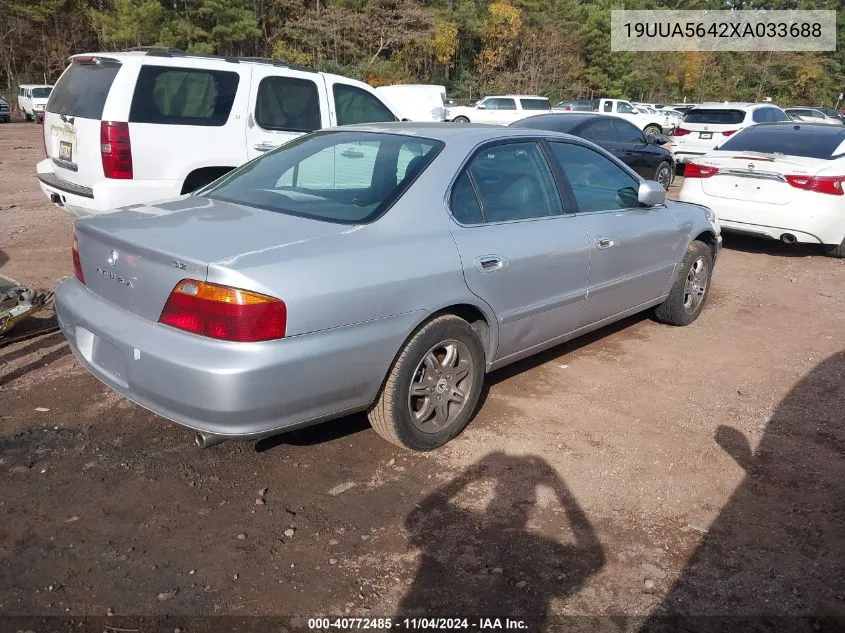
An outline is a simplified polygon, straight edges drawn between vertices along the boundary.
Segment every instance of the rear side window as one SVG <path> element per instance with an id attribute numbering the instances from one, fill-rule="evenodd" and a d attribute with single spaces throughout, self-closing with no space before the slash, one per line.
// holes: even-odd
<path id="1" fill-rule="evenodd" d="M 100 119 L 112 84 L 121 66 L 116 63 L 78 63 L 74 62 L 63 74 L 52 91 L 46 108 L 49 112 L 57 114 L 90 119 Z"/>
<path id="2" fill-rule="evenodd" d="M 519 99 L 523 110 L 549 110 L 551 106 L 549 101 L 545 99 Z"/>
<path id="3" fill-rule="evenodd" d="M 788 117 L 779 110 L 775 108 L 767 107 L 757 109 L 753 112 L 752 119 L 755 122 L 777 122 L 789 120 Z M 808 109 L 807 114 L 809 116 L 814 116 Z"/>
<path id="4" fill-rule="evenodd" d="M 180 125 L 221 126 L 226 123 L 234 101 L 240 77 L 234 72 L 146 65 L 140 71 L 132 101 L 129 122 Z"/>
<path id="5" fill-rule="evenodd" d="M 601 118 L 584 126 L 582 133 L 578 135 L 597 143 L 612 143 L 618 141 L 612 121 L 608 118 Z"/>
<path id="6" fill-rule="evenodd" d="M 395 121 L 396 117 L 378 98 L 366 91 L 354 86 L 339 83 L 333 85 L 333 91 L 338 125 L 345 125 L 380 122 Z"/>
<path id="7" fill-rule="evenodd" d="M 319 96 L 316 84 L 312 81 L 293 77 L 264 77 L 258 87 L 255 110 L 255 120 L 262 129 L 304 132 L 310 132 L 322 127 L 320 111 Z"/>
<path id="8" fill-rule="evenodd" d="M 623 143 L 638 144 L 645 144 L 646 140 L 641 130 L 624 119 L 617 119 L 612 122 L 615 130 L 618 141 Z"/>
<path id="9" fill-rule="evenodd" d="M 781 154 L 791 156 L 799 156 L 820 159 L 831 159 L 843 155 L 840 147 L 845 141 L 845 128 L 830 126 L 802 126 L 798 124 L 780 126 L 753 126 L 743 129 L 721 145 L 720 150 L 734 152 L 751 152 L 769 154 Z"/>
<path id="10" fill-rule="evenodd" d="M 684 123 L 705 124 L 722 124 L 735 125 L 743 123 L 746 115 L 745 111 L 734 109 L 700 109 L 692 108 L 686 115 L 684 119 Z"/>

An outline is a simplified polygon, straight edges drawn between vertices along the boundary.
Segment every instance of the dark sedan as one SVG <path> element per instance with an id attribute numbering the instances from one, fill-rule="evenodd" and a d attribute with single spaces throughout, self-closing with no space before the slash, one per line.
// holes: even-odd
<path id="1" fill-rule="evenodd" d="M 660 145 L 666 141 L 662 136 L 650 137 L 645 135 L 642 130 L 626 120 L 618 117 L 594 113 L 575 113 L 547 114 L 529 117 L 515 122 L 510 126 L 517 127 L 563 132 L 589 140 L 610 152 L 644 178 L 657 181 L 667 189 L 671 184 L 675 171 L 674 155 Z"/>

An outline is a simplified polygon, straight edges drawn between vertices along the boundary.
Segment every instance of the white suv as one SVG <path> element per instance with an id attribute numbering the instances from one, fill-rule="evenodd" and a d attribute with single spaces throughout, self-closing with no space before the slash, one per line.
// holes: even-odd
<path id="1" fill-rule="evenodd" d="M 757 123 L 790 121 L 790 119 L 782 109 L 771 104 L 725 103 L 706 103 L 698 105 L 688 111 L 683 120 L 675 129 L 671 136 L 672 150 L 678 163 L 685 163 L 688 159 L 707 154 L 739 130 Z"/>
<path id="2" fill-rule="evenodd" d="M 473 106 L 450 106 L 446 112 L 446 120 L 458 123 L 483 123 L 505 125 L 526 117 L 543 113 L 548 113 L 552 110 L 550 102 L 547 98 L 529 95 L 505 95 L 486 97 Z"/>
<path id="3" fill-rule="evenodd" d="M 194 56 L 175 51 L 155 49 L 75 55 L 55 86 L 45 111 L 44 132 L 46 159 L 37 164 L 37 175 L 42 191 L 53 202 L 76 216 L 97 214 L 125 206 L 180 196 L 204 186 L 241 164 L 304 133 L 331 126 L 397 120 L 394 113 L 367 84 L 339 76 L 294 67 L 272 60 Z"/>

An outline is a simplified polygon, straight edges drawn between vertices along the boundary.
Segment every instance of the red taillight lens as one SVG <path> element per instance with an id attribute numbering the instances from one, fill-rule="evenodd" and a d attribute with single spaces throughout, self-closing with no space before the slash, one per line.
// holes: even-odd
<path id="1" fill-rule="evenodd" d="M 715 167 L 707 166 L 695 163 L 687 163 L 684 168 L 683 176 L 686 178 L 710 178 L 720 171 Z"/>
<path id="2" fill-rule="evenodd" d="M 841 176 L 820 176 L 814 177 L 798 175 L 786 175 L 785 177 L 788 183 L 792 186 L 801 189 L 831 195 L 843 195 L 843 182 L 845 182 L 845 177 Z"/>
<path id="3" fill-rule="evenodd" d="M 691 131 L 681 127 L 677 127 L 672 134 L 674 136 L 683 136 L 687 135 L 691 133 Z"/>
<path id="4" fill-rule="evenodd" d="M 104 177 L 114 179 L 133 179 L 133 172 L 131 146 L 128 123 L 122 122 L 101 121 L 101 152 Z"/>
<path id="5" fill-rule="evenodd" d="M 192 333 L 217 339 L 241 342 L 255 342 L 285 338 L 287 312 L 285 303 L 273 297 L 240 289 L 188 279 L 184 279 L 175 286 L 162 311 L 159 322 Z"/>
<path id="6" fill-rule="evenodd" d="M 728 137 L 737 132 L 739 130 L 729 130 L 727 131 L 723 131 L 722 134 L 723 136 Z"/>
<path id="7" fill-rule="evenodd" d="M 76 235 L 74 233 L 72 243 L 72 258 L 74 270 L 74 274 L 77 280 L 84 285 L 85 282 L 78 250 L 78 243 Z"/>

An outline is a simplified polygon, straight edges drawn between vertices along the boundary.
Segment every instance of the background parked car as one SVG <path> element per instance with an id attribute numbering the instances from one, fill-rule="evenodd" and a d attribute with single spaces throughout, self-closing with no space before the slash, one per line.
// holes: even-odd
<path id="1" fill-rule="evenodd" d="M 441 122 L 445 120 L 446 112 L 446 87 L 435 85 L 405 84 L 376 87 L 375 92 L 386 101 L 399 117 L 405 120 L 422 122 L 431 121 Z"/>
<path id="2" fill-rule="evenodd" d="M 39 122 L 43 116 L 47 102 L 53 87 L 52 85 L 37 85 L 25 84 L 19 86 L 18 103 L 19 110 L 24 116 L 26 120 Z"/>
<path id="3" fill-rule="evenodd" d="M 837 125 L 842 125 L 844 121 L 838 116 L 830 116 L 819 109 L 804 107 L 793 107 L 784 109 L 787 115 L 794 115 L 800 117 L 800 120 L 807 122 Z"/>
<path id="4" fill-rule="evenodd" d="M 472 106 L 463 106 L 449 107 L 446 114 L 447 120 L 458 123 L 483 123 L 503 125 L 507 125 L 521 118 L 540 112 L 547 112 L 552 110 L 549 100 L 543 97 L 527 95 L 488 96 Z"/>
<path id="5" fill-rule="evenodd" d="M 37 165 L 37 175 L 45 197 L 77 216 L 95 214 L 123 206 L 175 197 L 206 185 L 244 163 L 300 135 L 323 127 L 381 121 L 395 121 L 397 117 L 368 84 L 336 75 L 288 67 L 280 62 L 232 58 L 214 58 L 156 49 L 140 51 L 76 55 L 59 80 L 49 99 L 44 129 L 47 158 Z"/>
<path id="6" fill-rule="evenodd" d="M 689 110 L 681 123 L 674 131 L 671 136 L 675 158 L 681 163 L 685 162 L 689 159 L 708 153 L 741 129 L 758 123 L 769 122 L 790 121 L 789 116 L 779 107 L 766 103 L 759 104 L 726 102 L 724 103 L 705 103 Z"/>
<path id="7" fill-rule="evenodd" d="M 200 431 L 201 446 L 228 437 L 264 436 L 358 411 L 368 410 L 373 429 L 391 442 L 415 450 L 433 449 L 459 434 L 476 410 L 486 373 L 649 307 L 662 322 L 683 326 L 696 320 L 705 303 L 721 239 L 718 225 L 706 208 L 669 201 L 658 183 L 644 181 L 604 151 L 580 139 L 551 132 L 482 126 L 384 124 L 312 133 L 260 158 L 197 194 L 178 200 L 76 221 L 73 276 L 58 284 L 56 299 L 59 324 L 81 363 L 111 388 L 170 419 Z M 373 159 L 345 151 L 371 147 Z M 407 256 L 411 253 L 437 253 L 437 257 Z"/>
<path id="8" fill-rule="evenodd" d="M 800 242 L 825 245 L 828 255 L 845 258 L 845 127 L 821 124 L 767 123 L 748 127 L 735 135 L 714 151 L 687 164 L 684 173 L 685 177 L 679 196 L 680 200 L 708 206 L 715 212 L 723 229 L 780 240 L 786 243 Z"/>
<path id="9" fill-rule="evenodd" d="M 9 103 L 4 97 L 0 96 L 0 122 L 5 123 L 9 123 L 11 120 L 11 109 Z"/>
<path id="10" fill-rule="evenodd" d="M 567 114 L 551 114 L 532 116 L 516 122 L 511 126 L 525 128 L 546 130 L 567 133 L 592 141 L 612 154 L 644 178 L 657 181 L 667 190 L 670 186 L 674 175 L 675 165 L 672 153 L 660 146 L 669 139 L 656 136 L 646 136 L 638 127 L 621 118 L 597 113 L 576 113 Z"/>

